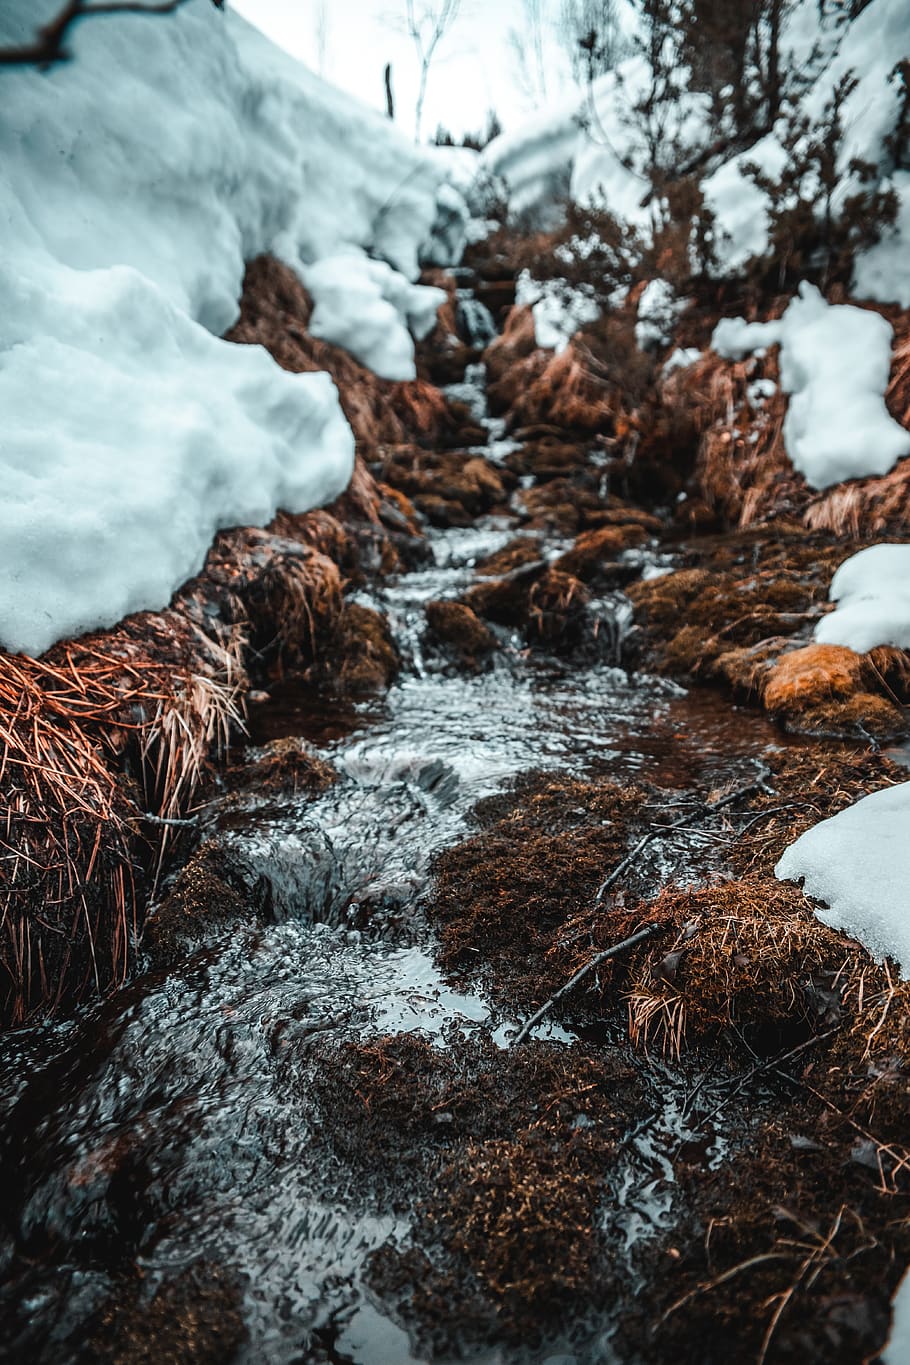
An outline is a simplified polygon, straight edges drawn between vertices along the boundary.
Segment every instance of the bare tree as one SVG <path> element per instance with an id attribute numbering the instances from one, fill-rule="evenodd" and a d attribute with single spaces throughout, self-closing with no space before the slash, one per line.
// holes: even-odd
<path id="1" fill-rule="evenodd" d="M 327 0 L 317 0 L 315 11 L 315 30 L 318 72 L 321 76 L 325 76 L 327 67 L 330 38 L 331 22 Z"/>
<path id="2" fill-rule="evenodd" d="M 437 49 L 457 18 L 462 0 L 406 0 L 406 17 L 407 31 L 415 46 L 420 66 L 418 94 L 415 109 L 415 141 L 420 141 L 424 105 L 430 68 Z"/>
<path id="3" fill-rule="evenodd" d="M 614 68 L 626 53 L 626 45 L 619 21 L 616 0 L 563 0 L 557 28 L 557 35 L 569 58 L 574 79 L 580 85 L 588 85 L 598 76 Z"/>
<path id="4" fill-rule="evenodd" d="M 545 103 L 548 95 L 547 65 L 545 57 L 545 31 L 549 24 L 549 0 L 522 0 L 522 21 L 520 26 L 512 26 L 509 31 L 509 43 L 512 53 L 516 82 L 522 94 L 530 105 L 537 107 Z"/>
<path id="5" fill-rule="evenodd" d="M 83 20 L 104 15 L 125 14 L 161 15 L 171 13 L 182 6 L 187 0 L 160 0 L 156 3 L 142 3 L 138 0 L 97 0 L 96 4 L 85 0 L 67 0 L 54 19 L 36 30 L 34 38 L 20 47 L 0 47 L 0 66 L 36 65 L 46 67 L 69 60 L 71 55 L 65 43 L 73 28 Z M 222 8 L 223 0 L 212 0 L 217 7 Z"/>

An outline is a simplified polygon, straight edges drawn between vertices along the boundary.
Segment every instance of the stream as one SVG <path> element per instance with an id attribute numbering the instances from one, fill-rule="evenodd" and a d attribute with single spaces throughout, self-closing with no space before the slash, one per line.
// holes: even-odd
<path id="1" fill-rule="evenodd" d="M 399 679 L 382 701 L 327 705 L 303 688 L 279 688 L 250 718 L 254 747 L 289 738 L 304 740 L 340 772 L 340 781 L 319 797 L 216 799 L 203 816 L 203 835 L 217 835 L 269 889 L 269 912 L 217 929 L 175 968 L 142 971 L 120 994 L 70 1020 L 0 1037 L 0 1127 L 4 1133 L 1 1231 L 3 1360 L 37 1362 L 77 1360 L 91 1323 L 128 1280 L 146 1298 L 199 1261 L 227 1268 L 240 1289 L 247 1340 L 238 1359 L 280 1365 L 314 1359 L 374 1365 L 420 1361 L 404 1331 L 382 1312 L 363 1285 L 362 1269 L 373 1249 L 402 1240 L 410 1225 L 406 1198 L 376 1198 L 330 1156 L 324 1138 L 326 1103 L 316 1104 L 308 1080 L 307 1051 L 321 1043 L 418 1031 L 442 1048 L 458 1033 L 486 1032 L 504 1049 L 521 1022 L 447 981 L 435 965 L 434 938 L 423 912 L 434 854 L 466 836 L 475 804 L 531 768 L 649 783 L 678 792 L 697 783 L 741 780 L 756 756 L 781 740 L 769 722 L 708 693 L 691 692 L 620 667 L 629 604 L 616 592 L 592 604 L 604 627 L 602 657 L 582 664 L 528 653 L 504 631 L 495 664 L 476 674 L 454 671 L 425 643 L 424 603 L 457 595 L 476 579 L 475 563 L 515 535 L 508 523 L 488 518 L 469 528 L 429 532 L 430 563 L 360 594 L 359 600 L 386 613 L 404 664 Z M 632 1149 L 613 1211 L 630 1243 L 659 1227 L 673 1197 L 667 1149 L 687 1135 L 683 1081 L 665 1071 L 665 1119 Z M 581 1356 L 569 1345 L 542 1360 L 610 1360 L 609 1334 L 598 1327 Z M 560 1048 L 573 1041 L 563 1027 L 541 1025 L 535 1033 Z M 480 407 L 491 434 L 488 458 L 502 453 L 502 434 Z M 541 535 L 540 555 L 554 558 L 566 543 Z M 648 557 L 653 573 L 663 564 L 648 548 L 629 554 Z M 522 1359 L 496 1351 L 482 1361 Z M 472 401 L 483 403 L 476 374 Z"/>

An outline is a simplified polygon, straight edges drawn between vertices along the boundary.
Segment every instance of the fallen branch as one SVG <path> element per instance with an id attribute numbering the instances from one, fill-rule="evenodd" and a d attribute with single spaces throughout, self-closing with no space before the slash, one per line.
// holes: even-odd
<path id="1" fill-rule="evenodd" d="M 514 1040 L 515 1045 L 524 1041 L 533 1029 L 563 997 L 567 995 L 589 972 L 605 961 L 646 940 L 667 927 L 662 924 L 651 924 L 630 937 L 597 954 L 576 972 L 571 979 L 546 1001 L 522 1027 Z"/>
<path id="2" fill-rule="evenodd" d="M 703 803 L 671 823 L 653 827 L 607 877 L 598 889 L 594 899 L 596 904 L 602 900 L 605 893 L 633 864 L 647 845 L 662 836 L 707 818 L 737 801 L 767 790 L 765 782 L 771 771 L 763 767 L 759 776 L 750 783 L 712 802 Z"/>

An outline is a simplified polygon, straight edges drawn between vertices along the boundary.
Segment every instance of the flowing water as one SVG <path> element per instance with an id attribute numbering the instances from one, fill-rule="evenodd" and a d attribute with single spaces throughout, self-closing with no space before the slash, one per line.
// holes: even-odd
<path id="1" fill-rule="evenodd" d="M 601 658 L 583 665 L 530 656 L 505 636 L 496 666 L 472 676 L 446 667 L 424 644 L 424 602 L 457 594 L 475 578 L 473 564 L 515 534 L 505 524 L 490 520 L 471 529 L 432 533 L 432 565 L 389 581 L 363 600 L 387 612 L 405 666 L 385 700 L 355 706 L 321 702 L 303 689 L 279 691 L 251 717 L 255 744 L 293 735 L 309 741 L 342 775 L 326 794 L 278 803 L 252 794 L 241 803 L 214 804 L 204 824 L 269 887 L 269 912 L 215 931 L 175 970 L 142 972 L 128 989 L 74 1021 L 0 1038 L 0 1110 L 3 1133 L 2 1311 L 6 1360 L 58 1362 L 75 1359 L 92 1318 L 125 1277 L 140 1275 L 143 1295 L 200 1259 L 229 1268 L 242 1288 L 249 1342 L 242 1360 L 304 1362 L 315 1341 L 332 1341 L 330 1359 L 369 1365 L 414 1361 L 406 1335 L 371 1302 L 360 1279 L 370 1251 L 407 1233 L 407 1216 L 371 1200 L 327 1154 L 325 1105 L 315 1105 L 307 1081 L 307 1052 L 320 1042 L 418 1030 L 444 1045 L 452 1029 L 489 1031 L 503 1048 L 518 1023 L 444 981 L 434 962 L 434 941 L 421 912 L 433 854 L 464 836 L 474 804 L 523 771 L 542 768 L 654 783 L 676 792 L 697 781 L 736 779 L 777 736 L 761 718 L 618 667 L 628 606 L 618 594 L 594 604 L 603 626 Z M 665 1118 L 637 1143 L 613 1213 L 630 1243 L 661 1223 L 673 1194 L 660 1134 L 686 1135 L 679 1094 L 668 1074 Z M 559 1028 L 542 1027 L 538 1033 L 565 1047 L 571 1038 Z M 554 556 L 564 546 L 542 540 L 541 555 Z"/>

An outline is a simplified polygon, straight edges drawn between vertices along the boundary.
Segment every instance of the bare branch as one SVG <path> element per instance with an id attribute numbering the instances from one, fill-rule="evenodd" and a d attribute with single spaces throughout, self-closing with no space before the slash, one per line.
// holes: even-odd
<path id="1" fill-rule="evenodd" d="M 143 3 L 139 0 L 100 0 L 92 5 L 85 0 L 68 0 L 55 18 L 38 30 L 33 41 L 18 48 L 0 48 L 0 66 L 34 65 L 43 68 L 70 60 L 71 54 L 65 46 L 67 38 L 75 25 L 85 19 L 104 15 L 129 14 L 161 15 L 174 12 L 184 4 L 187 0 L 160 0 L 156 3 Z M 224 0 L 212 0 L 220 8 Z"/>

